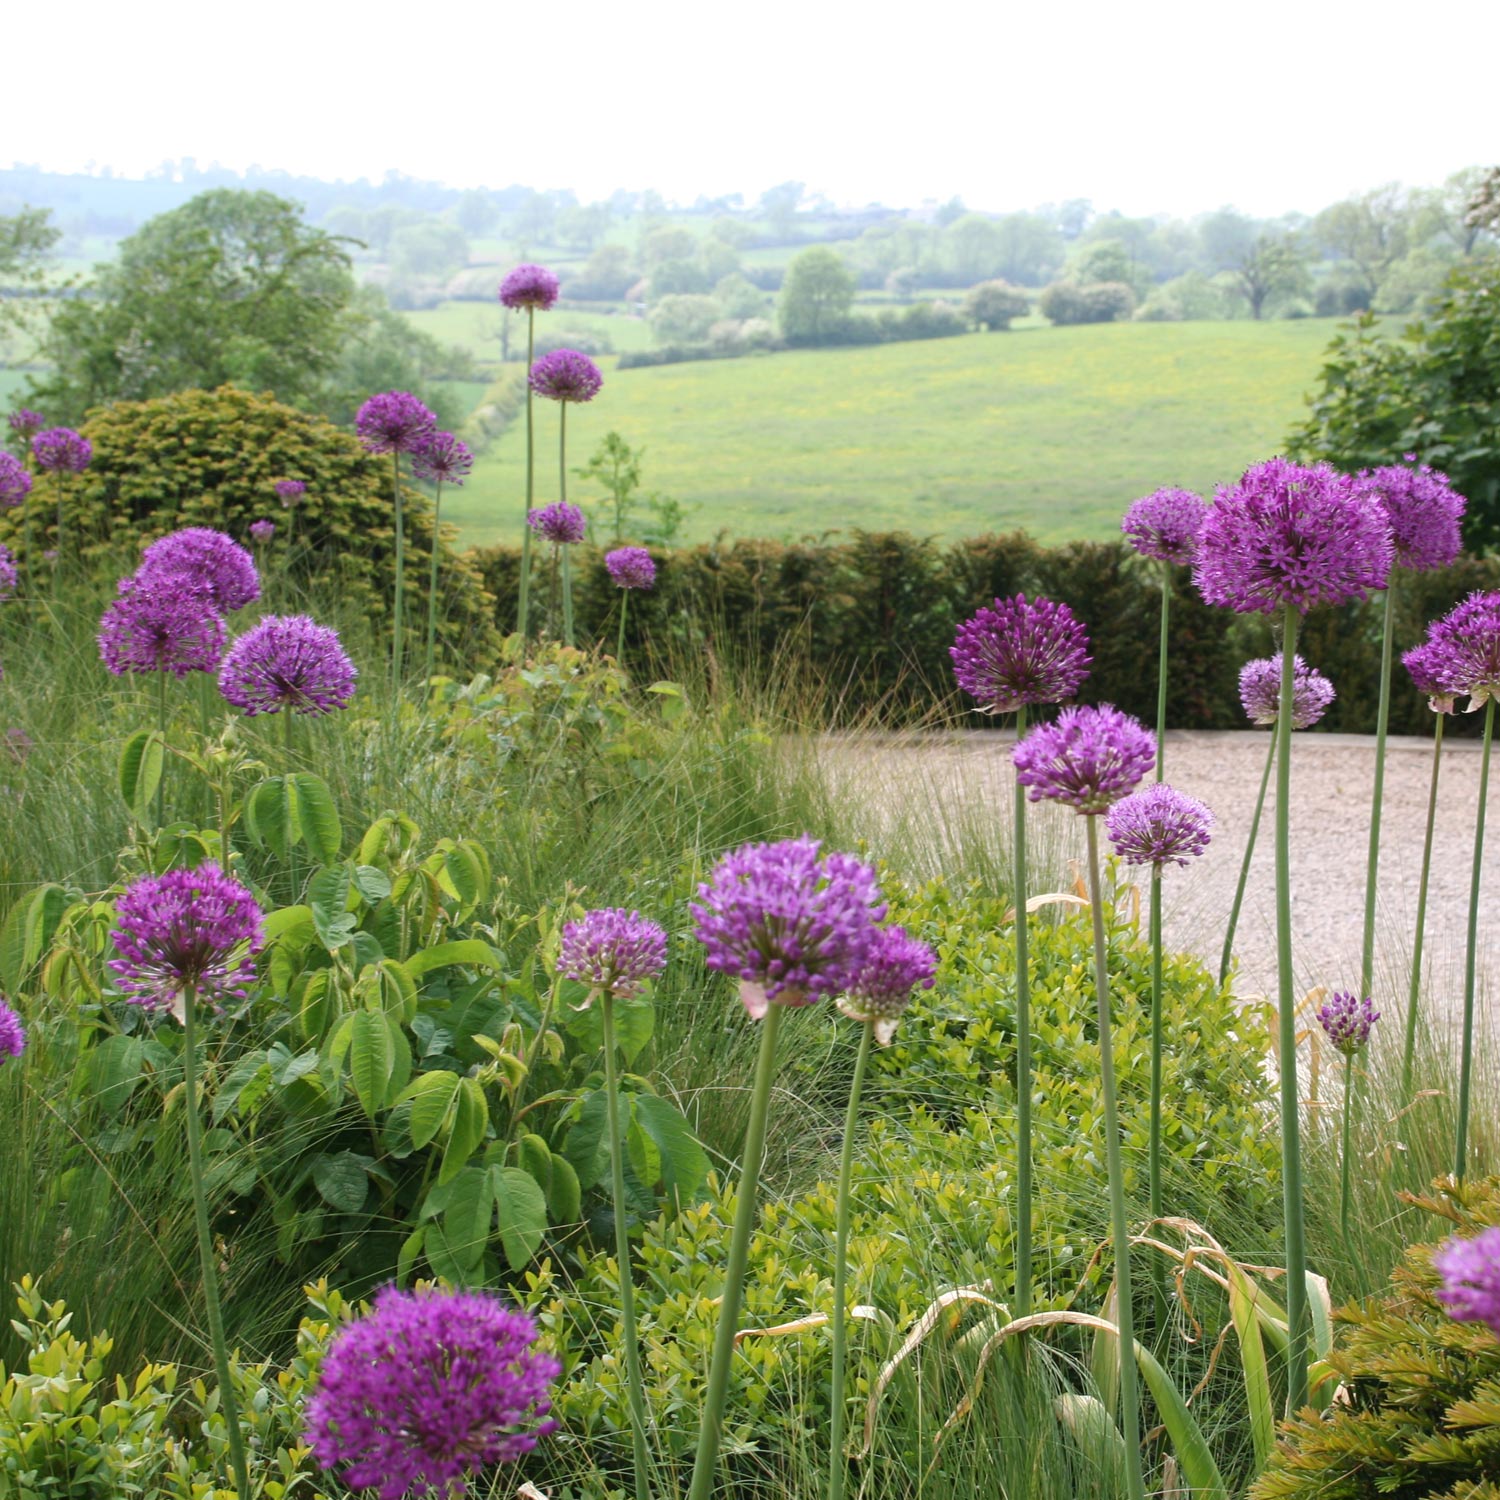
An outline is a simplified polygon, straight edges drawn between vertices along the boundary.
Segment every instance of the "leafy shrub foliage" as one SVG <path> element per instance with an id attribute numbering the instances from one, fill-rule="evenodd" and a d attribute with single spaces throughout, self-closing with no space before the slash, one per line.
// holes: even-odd
<path id="1" fill-rule="evenodd" d="M 1063 326 L 1117 321 L 1130 317 L 1136 306 L 1136 297 L 1131 287 L 1123 282 L 1107 281 L 1086 284 L 1072 281 L 1057 281 L 1045 288 L 1038 300 L 1038 310 L 1054 324 Z"/>

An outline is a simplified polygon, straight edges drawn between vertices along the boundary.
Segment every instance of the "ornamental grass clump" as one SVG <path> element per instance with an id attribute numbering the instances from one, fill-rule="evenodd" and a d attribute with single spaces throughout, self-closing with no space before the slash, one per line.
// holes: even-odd
<path id="1" fill-rule="evenodd" d="M 1354 1061 L 1367 1047 L 1373 1027 L 1380 1017 L 1369 997 L 1359 998 L 1348 992 L 1337 992 L 1319 1008 L 1318 1021 L 1328 1042 L 1344 1059 L 1341 1172 L 1340 1225 L 1346 1240 L 1349 1234 L 1349 1214 L 1351 1197 L 1352 1123 L 1357 1080 Z"/>
<path id="2" fill-rule="evenodd" d="M 626 546 L 614 549 L 605 555 L 605 566 L 611 580 L 621 591 L 616 661 L 623 661 L 627 606 L 630 593 L 637 590 L 649 590 L 655 585 L 656 565 L 646 548 L 638 546 Z"/>
<path id="3" fill-rule="evenodd" d="M 184 584 L 205 590 L 210 601 L 222 613 L 232 613 L 258 600 L 261 592 L 258 573 L 252 555 L 225 533 L 212 528 L 192 527 L 173 532 L 147 546 L 135 577 L 144 582 L 170 587 Z"/>
<path id="4" fill-rule="evenodd" d="M 551 544 L 551 570 L 546 629 L 551 632 L 555 615 L 559 584 L 561 579 L 563 609 L 563 638 L 566 645 L 573 645 L 571 575 L 568 549 L 584 540 L 588 524 L 580 507 L 564 501 L 558 501 L 532 511 L 528 517 L 528 529 Z"/>
<path id="5" fill-rule="evenodd" d="M 473 456 L 467 445 L 450 432 L 436 432 L 413 458 L 412 466 L 415 477 L 435 485 L 433 544 L 431 549 L 424 681 L 430 683 L 434 671 L 439 559 L 439 534 L 443 483 L 461 487 L 472 470 Z"/>

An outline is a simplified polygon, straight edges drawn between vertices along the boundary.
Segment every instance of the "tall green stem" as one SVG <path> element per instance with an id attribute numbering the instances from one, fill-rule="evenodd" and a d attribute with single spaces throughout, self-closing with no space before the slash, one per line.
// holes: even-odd
<path id="1" fill-rule="evenodd" d="M 526 388 L 526 488 L 525 515 L 527 519 L 523 520 L 522 549 L 517 609 L 517 629 L 524 643 L 528 635 L 528 615 L 532 545 L 532 530 L 528 519 L 534 506 L 534 446 L 533 393 L 530 382 L 534 353 L 534 327 L 535 307 L 527 308 L 528 324 L 528 342 Z"/>
<path id="2" fill-rule="evenodd" d="M 1107 948 L 1096 814 L 1086 816 L 1102 1099 L 1111 1215 L 1111 1238 L 1115 1261 L 1119 1336 L 1118 1341 L 1122 1436 L 1125 1444 L 1127 1489 L 1131 1500 L 1144 1500 L 1138 1389 L 1134 1355 L 1133 1298 L 1130 1264 L 1130 1236 L 1121 1156 L 1108 982 Z"/>
<path id="3" fill-rule="evenodd" d="M 1486 702 L 1479 790 L 1477 804 L 1466 946 L 1464 1010 L 1458 1101 L 1458 1116 L 1454 1175 L 1461 1180 L 1466 1176 L 1468 1151 L 1468 1129 L 1472 1076 L 1478 921 L 1485 827 L 1487 792 L 1494 723 L 1495 699 L 1491 697 Z"/>
<path id="4" fill-rule="evenodd" d="M 1031 1315 L 1033 1274 L 1032 1263 L 1032 1074 L 1029 981 L 1029 933 L 1026 816 L 1027 801 L 1025 787 L 1016 780 L 1013 797 L 1013 894 L 1016 963 L 1017 1175 L 1015 1282 L 1013 1301 L 1017 1318 Z M 1016 709 L 1016 738 L 1018 743 L 1026 734 L 1026 707 Z"/>
<path id="5" fill-rule="evenodd" d="M 1434 736 L 1434 747 L 1422 860 L 1416 907 L 1416 928 L 1413 942 L 1411 975 L 1405 1027 L 1402 1072 L 1402 1096 L 1409 1101 L 1413 1082 L 1414 1056 L 1420 998 L 1426 911 L 1434 836 L 1443 740 L 1446 715 L 1437 712 Z"/>
<path id="6" fill-rule="evenodd" d="M 158 671 L 157 728 L 161 738 L 164 761 L 167 732 L 167 673 L 163 671 Z M 156 802 L 156 824 L 159 830 L 164 820 L 165 775 L 158 779 Z"/>
<path id="7" fill-rule="evenodd" d="M 1160 866 L 1152 866 L 1150 878 L 1150 939 L 1152 954 L 1150 1095 L 1148 1162 L 1148 1189 L 1150 1214 L 1153 1222 L 1164 1216 L 1161 1165 L 1163 1036 L 1163 959 L 1162 874 Z M 1164 1279 L 1159 1261 L 1153 1261 L 1152 1283 L 1155 1324 L 1158 1331 L 1165 1325 L 1166 1301 Z"/>
<path id="8" fill-rule="evenodd" d="M 625 638 L 626 618 L 629 590 L 622 589 L 620 596 L 621 604 L 616 657 L 617 665 L 623 664 L 623 657 Z"/>
<path id="9" fill-rule="evenodd" d="M 1219 972 L 1219 982 L 1221 986 L 1226 983 L 1232 959 L 1233 944 L 1243 900 L 1247 885 L 1271 773 L 1276 756 L 1278 735 L 1274 727 L 1269 739 L 1269 745 L 1250 829 L 1227 925 Z"/>
<path id="10" fill-rule="evenodd" d="M 1361 958 L 1359 999 L 1369 997 L 1372 993 L 1377 886 L 1378 882 L 1382 804 L 1393 656 L 1393 608 L 1396 590 L 1396 571 L 1393 566 L 1385 595 L 1382 626 L 1381 676 L 1378 703 L 1376 733 L 1376 754 L 1370 819 Z"/>
<path id="11" fill-rule="evenodd" d="M 429 580 L 429 597 L 424 675 L 424 683 L 428 692 L 435 669 L 435 634 L 437 610 L 439 546 L 442 482 L 439 478 L 436 483 Z"/>
<path id="12" fill-rule="evenodd" d="M 647 1442 L 647 1423 L 643 1379 L 636 1320 L 624 1174 L 624 1145 L 621 1127 L 613 1009 L 614 997 L 606 990 L 600 996 L 605 1064 L 606 1102 L 612 1169 L 616 1247 L 620 1288 L 620 1306 L 624 1346 L 637 1500 L 650 1500 L 650 1460 Z"/>
<path id="13" fill-rule="evenodd" d="M 183 1064 L 190 1175 L 194 1201 L 197 1237 L 209 1330 L 220 1393 L 220 1407 L 225 1420 L 239 1500 L 250 1500 L 251 1490 L 244 1444 L 230 1372 L 203 1177 L 201 1132 L 196 1079 L 195 993 L 191 985 L 182 991 L 184 1039 Z"/>
<path id="14" fill-rule="evenodd" d="M 1342 1125 L 1340 1223 L 1344 1243 L 1348 1246 L 1350 1229 L 1349 1220 L 1351 1172 L 1352 1110 L 1356 1084 L 1355 1057 L 1346 1054 L 1343 1084 L 1344 1090 Z"/>
<path id="15" fill-rule="evenodd" d="M 292 712 L 289 707 L 284 707 L 282 711 L 284 723 L 284 740 L 286 763 L 285 775 L 290 777 L 293 773 L 295 746 L 295 730 Z M 287 857 L 291 890 L 291 899 L 294 905 L 299 896 L 296 862 L 295 843 L 290 837 L 287 841 Z"/>
<path id="16" fill-rule="evenodd" d="M 850 1201 L 854 1139 L 858 1124 L 858 1112 L 864 1077 L 872 1044 L 874 1021 L 866 1021 L 863 1026 L 847 1108 L 838 1179 L 832 1325 L 833 1342 L 830 1392 L 831 1422 L 829 1441 L 830 1462 L 828 1500 L 842 1500 L 845 1491 L 846 1463 L 844 1454 L 845 1398 L 847 1252 L 851 1215 Z"/>
<path id="17" fill-rule="evenodd" d="M 761 1023 L 762 1037 L 753 1086 L 738 1189 L 735 1216 L 716 1333 L 688 1500 L 708 1500 L 713 1492 L 724 1409 L 735 1348 L 735 1336 L 742 1298 L 744 1277 L 758 1206 L 758 1187 L 774 1071 L 777 1032 L 784 1007 L 772 1003 Z"/>
<path id="18" fill-rule="evenodd" d="M 404 522 L 400 478 L 400 450 L 392 453 L 395 530 L 395 591 L 393 607 L 392 682 L 393 699 L 399 696 L 402 681 L 404 614 Z"/>
<path id="19" fill-rule="evenodd" d="M 1156 780 L 1161 783 L 1165 778 L 1165 742 L 1168 683 L 1169 635 L 1169 620 L 1172 565 L 1162 561 L 1159 657 L 1159 669 L 1156 736 Z"/>
<path id="20" fill-rule="evenodd" d="M 563 635 L 565 646 L 574 647 L 574 628 L 571 559 L 571 547 L 564 547 L 562 554 L 562 583 Z M 560 402 L 560 419 L 559 460 L 560 465 L 559 488 L 560 503 L 566 503 L 566 415 L 569 403 L 565 400 Z"/>

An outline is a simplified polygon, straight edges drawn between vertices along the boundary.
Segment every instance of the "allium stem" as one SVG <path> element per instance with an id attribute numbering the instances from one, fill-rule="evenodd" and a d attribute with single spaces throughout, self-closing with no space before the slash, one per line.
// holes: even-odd
<path id="1" fill-rule="evenodd" d="M 616 657 L 617 665 L 623 664 L 623 655 L 625 639 L 626 615 L 629 593 L 629 589 L 621 589 L 620 594 L 620 616 Z"/>
<path id="2" fill-rule="evenodd" d="M 1029 930 L 1026 825 L 1027 796 L 1025 786 L 1016 779 L 1013 804 L 1013 885 L 1012 900 L 1015 912 L 1017 1104 L 1017 1176 L 1015 1282 L 1013 1301 L 1017 1318 L 1030 1316 L 1032 1301 L 1032 1078 L 1029 978 Z M 1026 708 L 1024 704 L 1016 710 L 1016 739 L 1019 744 L 1026 732 Z"/>
<path id="3" fill-rule="evenodd" d="M 1129 1222 L 1126 1205 L 1119 1131 L 1108 980 L 1108 963 L 1096 814 L 1086 816 L 1100 1065 L 1100 1077 L 1111 1213 L 1111 1240 L 1115 1259 L 1121 1416 L 1126 1459 L 1127 1491 L 1132 1500 L 1145 1500 L 1144 1478 L 1141 1465 L 1139 1403 L 1135 1365 Z"/>
<path id="4" fill-rule="evenodd" d="M 1273 726 L 1250 829 L 1227 925 L 1219 972 L 1219 982 L 1221 986 L 1227 981 L 1232 959 L 1233 944 L 1243 900 L 1247 885 L 1272 769 L 1276 756 L 1278 733 Z"/>
<path id="5" fill-rule="evenodd" d="M 1496 699 L 1492 696 L 1486 701 L 1479 791 L 1477 803 L 1466 947 L 1464 1004 L 1454 1176 L 1462 1181 L 1467 1174 L 1468 1130 L 1472 1076 L 1478 923 L 1488 783 Z"/>
<path id="6" fill-rule="evenodd" d="M 1416 928 L 1413 942 L 1410 985 L 1405 1027 L 1402 1070 L 1402 1097 L 1409 1100 L 1412 1090 L 1415 1046 L 1420 998 L 1426 910 L 1429 885 L 1444 731 L 1446 715 L 1438 712 L 1435 716 L 1434 747 L 1422 860 L 1416 907 Z"/>
<path id="7" fill-rule="evenodd" d="M 1381 674 L 1378 702 L 1376 733 L 1376 752 L 1369 834 L 1359 994 L 1366 997 L 1372 994 L 1376 905 L 1379 865 L 1382 804 L 1393 658 L 1393 611 L 1397 570 L 1393 567 L 1385 595 L 1382 622 Z"/>
<path id="8" fill-rule="evenodd" d="M 1355 1057 L 1346 1055 L 1343 1081 L 1344 1089 L 1342 1124 L 1340 1220 L 1341 1232 L 1345 1244 L 1349 1244 L 1349 1223 L 1351 1160 L 1352 1114 L 1353 1099 L 1356 1084 Z"/>
<path id="9" fill-rule="evenodd" d="M 1152 954 L 1150 1101 L 1148 1162 L 1149 1211 L 1154 1222 L 1163 1216 L 1161 1158 L 1162 1118 L 1163 1009 L 1163 957 L 1162 874 L 1160 866 L 1153 866 L 1150 875 L 1150 939 Z M 1164 1327 L 1166 1319 L 1166 1297 L 1161 1262 L 1154 1259 L 1152 1278 L 1154 1313 L 1158 1332 Z"/>
<path id="10" fill-rule="evenodd" d="M 830 1462 L 828 1500 L 842 1500 L 846 1482 L 846 1462 L 843 1450 L 845 1424 L 847 1251 L 851 1217 L 851 1185 L 854 1143 L 862 1088 L 874 1032 L 874 1021 L 864 1023 L 850 1091 L 841 1154 L 837 1193 L 832 1326 L 833 1341 L 830 1392 L 831 1420 L 829 1442 Z"/>
<path id="11" fill-rule="evenodd" d="M 201 1129 L 196 1082 L 196 994 L 191 986 L 182 991 L 184 1040 L 183 1044 L 184 1102 L 196 1227 L 207 1317 L 220 1394 L 220 1408 L 225 1420 L 239 1500 L 250 1500 L 251 1490 L 246 1456 L 229 1366 L 203 1176 Z"/>
<path id="12" fill-rule="evenodd" d="M 563 637 L 565 645 L 572 648 L 575 644 L 572 587 L 571 552 L 565 549 L 562 553 L 562 587 Z M 560 402 L 559 453 L 559 498 L 561 503 L 566 503 L 566 415 L 569 403 L 565 400 Z"/>
<path id="13" fill-rule="evenodd" d="M 626 1370 L 627 1398 L 629 1407 L 637 1500 L 650 1500 L 650 1459 L 647 1441 L 647 1418 L 636 1318 L 624 1172 L 624 1143 L 620 1123 L 619 1084 L 615 1050 L 614 997 L 607 989 L 600 994 L 605 1070 L 606 1104 L 612 1168 L 616 1249 L 620 1288 L 620 1306 Z"/>
<path id="14" fill-rule="evenodd" d="M 713 1493 L 723 1415 L 735 1349 L 735 1339 L 749 1250 L 758 1210 L 758 1187 L 774 1071 L 777 1034 L 784 1006 L 772 1003 L 761 1023 L 761 1043 L 753 1085 L 737 1195 L 736 1210 L 713 1351 L 688 1500 L 709 1500 Z"/>
<path id="15" fill-rule="evenodd" d="M 291 707 L 287 707 L 282 710 L 286 764 L 285 776 L 291 776 L 294 763 L 295 739 L 295 729 Z M 296 864 L 295 841 L 289 838 L 287 842 L 287 856 L 291 893 L 291 900 L 295 904 L 298 898 L 298 881 Z"/>
<path id="16" fill-rule="evenodd" d="M 1165 781 L 1165 755 L 1164 750 L 1166 726 L 1169 655 L 1169 622 L 1172 570 L 1171 563 L 1162 562 L 1158 691 L 1156 733 L 1156 781 Z"/>
<path id="17" fill-rule="evenodd" d="M 404 526 L 400 479 L 400 451 L 398 447 L 392 453 L 395 530 L 395 591 L 393 608 L 392 681 L 393 698 L 399 695 L 402 680 L 404 612 Z"/>
<path id="18" fill-rule="evenodd" d="M 528 334 L 526 393 L 526 492 L 524 517 L 529 518 L 534 505 L 534 429 L 533 410 L 534 394 L 531 387 L 530 378 L 534 355 L 534 329 L 535 307 L 527 306 Z M 517 608 L 517 628 L 523 642 L 528 638 L 528 615 L 532 543 L 532 529 L 528 520 L 523 519 L 522 550 Z"/>
<path id="19" fill-rule="evenodd" d="M 167 673 L 159 670 L 156 674 L 158 681 L 157 716 L 157 726 L 165 755 L 168 710 L 167 705 Z M 156 823 L 158 830 L 164 821 L 164 804 L 165 776 L 158 778 L 156 801 Z"/>
<path id="20" fill-rule="evenodd" d="M 429 598 L 424 676 L 424 683 L 428 692 L 435 667 L 435 637 L 437 606 L 439 552 L 439 532 L 441 507 L 442 479 L 436 481 L 429 579 Z"/>

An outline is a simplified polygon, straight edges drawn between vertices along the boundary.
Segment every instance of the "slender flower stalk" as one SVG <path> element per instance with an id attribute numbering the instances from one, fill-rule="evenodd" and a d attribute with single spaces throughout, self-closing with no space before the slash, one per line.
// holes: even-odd
<path id="1" fill-rule="evenodd" d="M 563 617 L 563 631 L 564 643 L 569 647 L 575 646 L 571 560 L 571 549 L 561 549 Z M 559 441 L 559 495 L 561 503 L 566 504 L 566 417 L 568 404 L 565 400 L 560 406 Z"/>
<path id="2" fill-rule="evenodd" d="M 435 640 L 441 536 L 441 498 L 444 481 L 460 488 L 472 469 L 473 457 L 467 445 L 450 433 L 439 431 L 413 459 L 413 471 L 416 477 L 435 483 L 434 513 L 430 554 L 429 590 L 424 683 L 430 684 L 435 670 Z"/>
<path id="3" fill-rule="evenodd" d="M 1454 1175 L 1461 1181 L 1466 1176 L 1468 1165 L 1468 1130 L 1471 1101 L 1479 910 L 1485 834 L 1486 809 L 1495 716 L 1495 697 L 1486 699 L 1479 787 L 1477 802 L 1466 941 L 1463 1029 L 1458 1097 L 1458 1115 Z"/>
<path id="4" fill-rule="evenodd" d="M 65 512 L 66 474 L 81 473 L 88 467 L 92 457 L 92 444 L 73 429 L 58 427 L 37 432 L 30 443 L 37 469 L 53 473 L 56 493 L 56 565 L 53 576 L 54 592 L 66 558 L 65 533 Z"/>
<path id="5" fill-rule="evenodd" d="M 1380 1018 L 1368 996 L 1361 1000 L 1346 992 L 1335 993 L 1319 1010 L 1318 1020 L 1331 1046 L 1343 1057 L 1345 1065 L 1343 1085 L 1340 1222 L 1342 1235 L 1347 1243 L 1350 1231 L 1352 1140 L 1352 1120 L 1359 1075 L 1354 1062 L 1367 1046 L 1373 1026 Z"/>
<path id="6" fill-rule="evenodd" d="M 559 577 L 571 581 L 568 560 L 571 547 L 581 542 L 586 534 L 586 522 L 580 507 L 559 501 L 533 511 L 528 519 L 529 528 L 549 542 L 552 550 L 551 588 L 549 593 L 547 627 L 550 632 L 554 618 Z M 564 640 L 571 646 L 571 590 L 565 592 Z"/>
<path id="7" fill-rule="evenodd" d="M 1249 832 L 1227 924 L 1221 955 L 1218 978 L 1221 987 L 1227 982 L 1232 961 L 1233 945 L 1251 867 L 1277 747 L 1277 735 L 1273 732 L 1268 738 L 1268 747 Z"/>
<path id="8" fill-rule="evenodd" d="M 1378 886 L 1383 794 L 1393 661 L 1393 625 L 1397 572 L 1393 566 L 1390 581 L 1385 591 L 1382 618 L 1381 660 L 1376 729 L 1375 759 L 1368 839 L 1366 882 L 1364 900 L 1359 990 L 1361 994 L 1371 994 L 1373 984 L 1376 908 L 1376 895 Z"/>
<path id="9" fill-rule="evenodd" d="M 621 589 L 620 614 L 616 658 L 617 663 L 623 663 L 627 603 L 631 592 L 637 589 L 650 589 L 655 585 L 656 565 L 645 547 L 621 547 L 607 553 L 605 557 L 606 569 L 611 579 Z"/>

